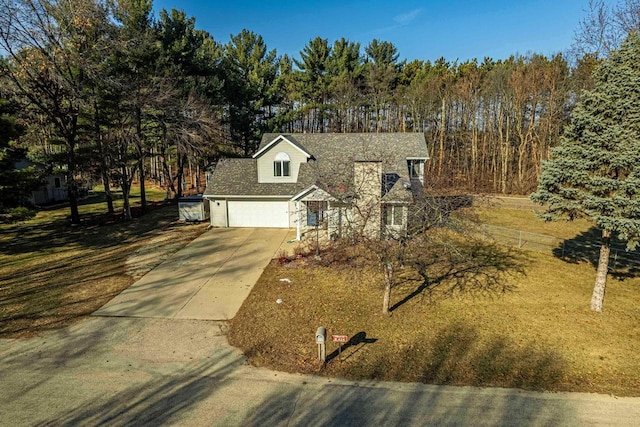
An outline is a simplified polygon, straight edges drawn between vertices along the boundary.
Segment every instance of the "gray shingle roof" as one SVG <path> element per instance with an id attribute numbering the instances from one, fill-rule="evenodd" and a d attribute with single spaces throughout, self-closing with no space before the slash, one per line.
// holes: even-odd
<path id="1" fill-rule="evenodd" d="M 396 173 L 403 178 L 408 178 L 406 159 L 412 157 L 425 158 L 429 157 L 425 138 L 423 133 L 334 133 L 278 134 L 264 134 L 260 146 L 260 150 L 280 135 L 284 136 L 296 144 L 302 147 L 325 165 L 336 165 L 348 162 L 367 160 L 378 160 L 383 162 L 383 173 Z"/>
<path id="2" fill-rule="evenodd" d="M 294 183 L 258 183 L 257 164 L 256 159 L 224 159 L 219 161 L 207 184 L 207 187 L 204 195 L 229 196 L 235 195 L 254 196 L 285 196 L 292 197 L 298 185 Z"/>
<path id="3" fill-rule="evenodd" d="M 409 203 L 413 201 L 414 196 L 410 189 L 405 188 L 403 181 L 399 180 L 393 185 L 390 191 L 385 194 L 382 199 L 383 202 L 394 202 Z"/>
<path id="4" fill-rule="evenodd" d="M 353 182 L 353 161 L 382 161 L 384 174 L 397 174 L 401 180 L 409 182 L 406 158 L 429 158 L 424 133 L 349 133 L 279 134 L 272 133 L 263 135 L 259 150 L 281 135 L 313 155 L 315 160 L 301 164 L 297 183 L 284 184 L 280 183 L 257 183 L 257 159 L 227 159 L 219 162 L 207 186 L 206 195 L 281 196 L 292 196 L 314 184 L 336 195 L 349 190 Z M 405 201 L 406 191 L 399 191 L 402 187 L 394 188 L 386 195 L 385 200 L 395 200 L 394 195 Z"/>

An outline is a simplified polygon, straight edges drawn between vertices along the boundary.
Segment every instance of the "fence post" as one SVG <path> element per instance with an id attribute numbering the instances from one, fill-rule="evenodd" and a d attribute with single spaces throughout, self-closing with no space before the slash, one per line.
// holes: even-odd
<path id="1" fill-rule="evenodd" d="M 519 231 L 518 242 L 518 247 L 521 248 L 522 248 L 522 231 Z"/>

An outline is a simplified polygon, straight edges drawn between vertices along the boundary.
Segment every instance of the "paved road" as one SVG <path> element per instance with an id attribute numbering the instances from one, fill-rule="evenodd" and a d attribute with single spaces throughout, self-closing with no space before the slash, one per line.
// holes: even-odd
<path id="1" fill-rule="evenodd" d="M 221 228 L 209 230 L 145 276 L 93 314 L 104 316 L 138 317 L 215 320 L 227 320 L 233 318 L 264 269 L 290 235 L 290 230 L 276 229 Z"/>
<path id="2" fill-rule="evenodd" d="M 0 426 L 53 425 L 148 425 L 171 424 L 191 426 L 282 425 L 298 426 L 341 425 L 526 425 L 542 426 L 636 425 L 640 417 L 640 399 L 620 398 L 600 395 L 527 392 L 509 389 L 488 389 L 377 382 L 358 383 L 312 376 L 280 373 L 248 366 L 240 352 L 227 344 L 224 334 L 226 323 L 213 321 L 141 318 L 93 317 L 76 325 L 35 339 L 15 341 L 0 340 Z"/>
<path id="3" fill-rule="evenodd" d="M 549 425 L 636 425 L 640 415 L 640 400 L 599 395 L 525 392 L 511 389 L 487 389 L 378 382 L 359 383 L 315 376 L 289 374 L 251 367 L 239 351 L 229 346 L 225 338 L 226 322 L 206 320 L 232 317 L 264 267 L 285 237 L 286 230 L 211 230 L 97 312 L 103 316 L 94 316 L 70 327 L 27 340 L 0 340 L 0 426 L 62 425 L 147 425 L 170 424 L 193 426 L 278 425 Z"/>

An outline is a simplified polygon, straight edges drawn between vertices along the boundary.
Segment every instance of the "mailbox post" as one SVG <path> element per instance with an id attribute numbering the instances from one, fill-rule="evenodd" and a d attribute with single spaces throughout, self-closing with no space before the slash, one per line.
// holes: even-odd
<path id="1" fill-rule="evenodd" d="M 318 349 L 318 358 L 323 364 L 326 359 L 326 329 L 323 327 L 319 327 L 316 332 L 316 342 Z"/>

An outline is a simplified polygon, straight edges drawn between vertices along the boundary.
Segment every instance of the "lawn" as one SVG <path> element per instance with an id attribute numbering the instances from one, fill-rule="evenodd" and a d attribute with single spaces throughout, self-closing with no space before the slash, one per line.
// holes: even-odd
<path id="1" fill-rule="evenodd" d="M 564 239 L 570 239 L 590 229 L 594 225 L 585 219 L 579 219 L 572 221 L 545 222 L 536 215 L 536 211 L 542 212 L 542 207 L 537 207 L 530 209 L 512 209 L 500 207 L 487 207 L 483 206 L 476 209 L 478 215 L 481 222 L 492 225 L 509 228 L 531 233 L 543 234 Z"/>
<path id="2" fill-rule="evenodd" d="M 382 301 L 381 274 L 376 268 L 345 268 L 325 267 L 306 259 L 280 265 L 275 262 L 268 267 L 231 324 L 229 337 L 232 344 L 243 349 L 252 364 L 285 371 L 313 373 L 361 380 L 376 379 L 460 385 L 511 387 L 540 390 L 593 392 L 640 396 L 640 276 L 627 274 L 609 278 L 604 314 L 589 311 L 589 301 L 595 276 L 594 267 L 588 262 L 569 262 L 550 255 L 521 251 L 521 262 L 526 274 L 506 277 L 516 289 L 502 294 L 449 294 L 436 289 L 417 295 L 394 309 L 389 317 L 380 314 Z M 329 362 L 323 367 L 318 361 L 314 333 L 318 326 L 326 326 L 328 334 L 346 334 L 352 339 L 338 357 L 337 344 L 328 341 Z M 500 208 L 494 223 L 505 227 L 506 218 L 519 227 L 524 223 L 534 228 L 533 213 L 524 213 L 521 222 L 512 221 L 521 211 Z M 393 291 L 391 305 L 401 302 L 420 285 L 408 274 L 405 283 Z M 583 230 L 573 223 L 551 231 L 570 237 Z M 479 212 L 485 221 L 490 213 Z"/>
<path id="3" fill-rule="evenodd" d="M 150 212 L 129 222 L 105 214 L 104 195 L 97 192 L 82 203 L 80 209 L 83 225 L 71 228 L 68 218 L 69 208 L 61 207 L 40 211 L 34 219 L 22 223 L 0 225 L 0 337 L 28 336 L 40 331 L 65 326 L 88 315 L 133 283 L 136 279 L 203 232 L 207 224 L 190 225 L 177 222 L 178 213 L 175 204 L 163 205 L 164 192 L 152 189 L 147 195 L 152 207 Z M 153 248 L 153 257 L 146 256 L 149 248 Z M 139 203 L 139 197 L 134 196 L 134 206 Z M 116 208 L 121 207 L 121 201 L 116 201 Z"/>

